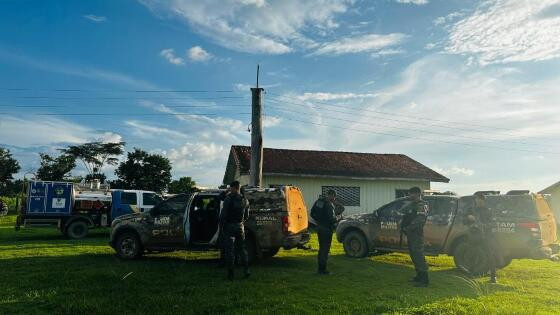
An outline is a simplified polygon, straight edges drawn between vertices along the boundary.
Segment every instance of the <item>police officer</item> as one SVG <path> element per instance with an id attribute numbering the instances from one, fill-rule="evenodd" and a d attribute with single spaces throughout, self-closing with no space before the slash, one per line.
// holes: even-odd
<path id="1" fill-rule="evenodd" d="M 467 211 L 467 221 L 466 223 L 469 227 L 469 239 L 471 246 L 481 245 L 487 257 L 490 274 L 490 283 L 497 283 L 496 272 L 496 267 L 501 264 L 502 257 L 500 248 L 498 244 L 495 236 L 492 230 L 494 219 L 492 212 L 486 205 L 486 200 L 484 195 L 481 191 L 474 194 L 474 207 L 469 211 Z"/>
<path id="2" fill-rule="evenodd" d="M 410 256 L 415 268 L 416 276 L 410 280 L 418 287 L 427 287 L 429 282 L 428 273 L 428 266 L 425 259 L 424 250 L 424 239 L 423 230 L 427 217 L 428 207 L 422 199 L 422 190 L 418 187 L 413 187 L 409 189 L 409 194 L 408 198 L 409 202 L 402 210 L 403 214 L 403 218 L 401 224 L 401 232 L 407 236 L 408 247 Z"/>
<path id="3" fill-rule="evenodd" d="M 336 192 L 333 190 L 328 190 L 326 197 L 322 196 L 316 201 L 311 210 L 311 216 L 315 221 L 317 225 L 317 232 L 319 244 L 318 261 L 318 273 L 322 275 L 329 275 L 330 273 L 327 269 L 327 262 L 332 240 L 333 230 L 336 224 L 335 209 Z"/>
<path id="4" fill-rule="evenodd" d="M 248 255 L 245 240 L 244 223 L 247 219 L 249 215 L 249 204 L 246 198 L 240 192 L 240 184 L 237 180 L 230 184 L 229 194 L 225 197 L 222 210 L 220 217 L 220 221 L 223 228 L 225 260 L 227 268 L 229 281 L 234 279 L 234 266 L 236 253 L 239 256 L 244 267 L 244 274 L 245 278 L 249 278 L 250 274 L 248 263 Z"/>

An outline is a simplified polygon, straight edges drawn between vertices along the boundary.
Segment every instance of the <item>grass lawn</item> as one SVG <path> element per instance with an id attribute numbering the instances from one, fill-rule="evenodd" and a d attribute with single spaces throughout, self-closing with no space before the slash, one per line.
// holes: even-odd
<path id="1" fill-rule="evenodd" d="M 427 288 L 414 288 L 406 281 L 414 274 L 409 257 L 401 254 L 391 254 L 360 259 L 351 259 L 344 256 L 341 244 L 334 242 L 329 266 L 334 275 L 326 277 L 316 275 L 316 250 L 306 251 L 302 250 L 280 251 L 277 257 L 252 266 L 253 275 L 247 280 L 225 281 L 225 272 L 219 265 L 216 252 L 182 252 L 148 255 L 138 261 L 120 261 L 109 246 L 107 230 L 98 230 L 83 241 L 65 240 L 56 229 L 23 229 L 16 233 L 13 228 L 15 215 L 0 218 L 0 314 L 132 314 L 233 313 L 366 313 L 419 314 L 560 314 L 560 264 L 549 261 L 515 260 L 509 267 L 498 272 L 500 285 L 489 285 L 486 278 L 468 279 L 454 269 L 452 258 L 444 256 L 427 258 L 431 268 L 431 286 Z M 317 248 L 316 238 L 312 238 L 311 247 Z"/>

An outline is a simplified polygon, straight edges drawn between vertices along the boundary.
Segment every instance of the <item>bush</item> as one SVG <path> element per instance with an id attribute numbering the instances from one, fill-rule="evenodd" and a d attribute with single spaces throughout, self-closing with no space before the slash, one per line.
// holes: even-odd
<path id="1" fill-rule="evenodd" d="M 0 198 L 8 207 L 8 214 L 15 214 L 17 213 L 16 202 L 17 197 L 0 197 Z M 21 198 L 19 201 L 19 204 L 21 204 Z"/>

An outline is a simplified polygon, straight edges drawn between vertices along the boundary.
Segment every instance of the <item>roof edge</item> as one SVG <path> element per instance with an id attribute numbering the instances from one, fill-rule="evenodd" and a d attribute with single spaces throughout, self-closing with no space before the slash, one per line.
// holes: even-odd
<path id="1" fill-rule="evenodd" d="M 393 180 L 398 181 L 396 180 L 407 181 L 423 181 L 438 182 L 449 183 L 450 180 L 448 178 L 444 177 L 446 180 L 441 179 L 429 178 L 415 178 L 383 177 L 367 177 L 345 176 L 327 175 L 305 174 L 278 173 L 273 173 L 263 172 L 263 177 L 264 175 L 271 176 L 276 176 L 297 177 L 320 178 L 344 179 L 363 180 Z M 246 172 L 244 172 L 239 175 L 250 175 Z"/>

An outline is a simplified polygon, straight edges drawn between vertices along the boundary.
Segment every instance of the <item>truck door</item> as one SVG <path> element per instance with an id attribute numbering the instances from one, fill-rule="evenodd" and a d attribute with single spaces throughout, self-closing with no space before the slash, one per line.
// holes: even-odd
<path id="1" fill-rule="evenodd" d="M 184 218 L 189 200 L 189 195 L 183 194 L 171 198 L 157 205 L 150 210 L 150 215 L 153 219 L 153 223 L 151 227 L 151 239 L 150 243 L 153 245 L 168 246 L 176 246 L 184 243 L 186 234 L 184 228 Z"/>
<path id="2" fill-rule="evenodd" d="M 399 211 L 405 204 L 405 200 L 397 200 L 393 202 L 386 205 L 379 209 L 376 213 L 379 221 L 380 227 L 379 233 L 377 238 L 378 244 L 376 245 L 380 247 L 393 248 L 399 248 L 400 242 L 400 225 L 402 218 L 403 214 Z"/>
<path id="3" fill-rule="evenodd" d="M 116 218 L 123 215 L 128 214 L 135 212 L 139 212 L 137 207 L 138 203 L 138 199 L 137 192 L 132 191 L 125 191 L 119 190 L 112 192 L 112 219 Z"/>
<path id="4" fill-rule="evenodd" d="M 436 198 L 426 198 L 425 200 L 428 204 L 428 215 L 426 224 L 424 228 L 424 234 L 426 250 L 427 252 L 438 253 L 442 250 L 453 222 L 453 218 L 457 209 L 457 199 L 448 197 L 438 197 Z"/>

